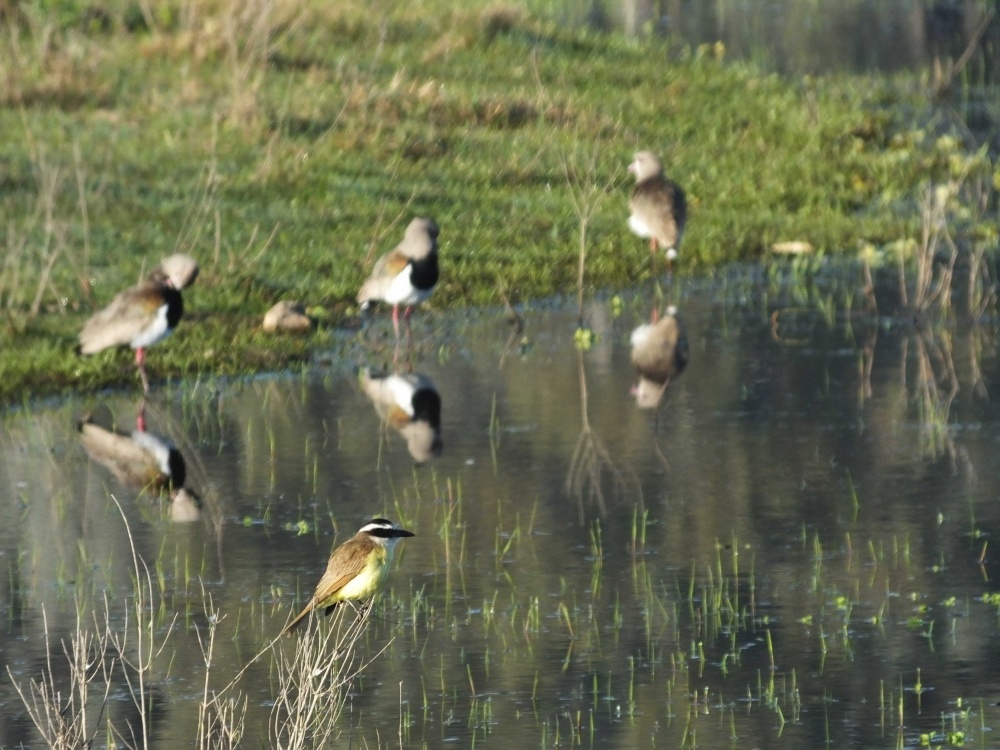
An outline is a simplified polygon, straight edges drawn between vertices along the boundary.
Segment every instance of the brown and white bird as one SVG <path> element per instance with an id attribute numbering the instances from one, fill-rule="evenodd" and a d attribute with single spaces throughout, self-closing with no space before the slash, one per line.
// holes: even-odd
<path id="1" fill-rule="evenodd" d="M 400 304 L 406 306 L 405 316 L 408 322 L 413 306 L 428 299 L 439 278 L 437 251 L 438 226 L 431 218 L 414 218 L 408 226 L 403 239 L 397 247 L 377 261 L 370 276 L 363 284 L 357 298 L 363 312 L 378 300 L 393 305 L 393 324 L 397 339 L 399 335 L 398 313 Z"/>
<path id="2" fill-rule="evenodd" d="M 405 530 L 382 518 L 374 518 L 363 526 L 353 537 L 335 549 L 309 603 L 284 629 L 283 634 L 291 632 L 312 610 L 323 609 L 328 616 L 340 602 L 366 599 L 377 594 L 385 583 L 393 561 L 395 546 L 401 538 L 415 536 L 412 532 Z"/>
<path id="3" fill-rule="evenodd" d="M 656 407 L 670 382 L 685 370 L 689 357 L 689 347 L 685 328 L 677 313 L 676 307 L 670 306 L 663 317 L 651 323 L 639 326 L 631 334 L 631 360 L 640 382 L 631 390 L 638 406 L 647 409 Z"/>
<path id="4" fill-rule="evenodd" d="M 408 452 L 416 463 L 423 463 L 441 454 L 443 445 L 440 434 L 441 412 L 441 398 L 433 382 L 426 375 L 418 374 L 372 376 L 367 369 L 361 372 L 362 388 L 374 405 L 379 416 L 402 435 L 406 441 Z"/>
<path id="5" fill-rule="evenodd" d="M 683 233 L 686 219 L 686 204 L 684 191 L 677 183 L 665 177 L 661 160 L 650 151 L 640 151 L 635 154 L 634 161 L 628 166 L 628 171 L 634 174 L 636 182 L 630 201 L 629 228 L 638 236 L 650 239 L 650 252 L 655 252 L 658 248 L 664 250 L 669 265 L 677 256 Z"/>
<path id="6" fill-rule="evenodd" d="M 90 458 L 109 470 L 122 485 L 155 493 L 166 491 L 172 496 L 185 485 L 186 478 L 186 464 L 181 454 L 169 440 L 153 433 L 137 430 L 131 433 L 123 433 L 108 429 L 96 423 L 90 416 L 79 423 L 80 441 Z"/>
<path id="7" fill-rule="evenodd" d="M 107 307 L 90 318 L 79 335 L 79 352 L 86 355 L 93 354 L 108 348 L 128 346 L 135 350 L 135 359 L 145 392 L 149 386 L 144 366 L 146 348 L 166 338 L 177 325 L 183 314 L 183 303 L 180 291 L 195 281 L 199 270 L 196 261 L 188 255 L 176 254 L 165 259 L 150 275 L 147 280 L 118 294 Z"/>

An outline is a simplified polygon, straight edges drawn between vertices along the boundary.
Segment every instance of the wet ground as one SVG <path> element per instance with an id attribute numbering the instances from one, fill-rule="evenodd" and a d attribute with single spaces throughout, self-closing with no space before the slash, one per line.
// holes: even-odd
<path id="1" fill-rule="evenodd" d="M 99 452 L 113 421 L 124 439 L 134 438 L 139 395 L 115 393 L 17 409 L 4 416 L 1 448 L 0 598 L 6 623 L 0 635 L 4 662 L 20 685 L 43 672 L 47 655 L 64 675 L 63 641 L 107 601 L 112 623 L 124 632 L 134 589 L 133 552 L 148 565 L 155 600 L 153 629 L 168 645 L 147 674 L 156 696 L 151 717 L 152 747 L 193 745 L 205 670 L 197 637 L 206 633 L 205 601 L 221 615 L 210 683 L 225 686 L 309 596 L 332 549 L 374 515 L 393 519 L 417 535 L 402 541 L 386 599 L 361 648 L 373 661 L 352 686 L 338 747 L 538 747 L 713 747 L 920 746 L 922 734 L 940 745 L 962 732 L 969 746 L 988 746 L 999 717 L 1000 683 L 994 668 L 998 638 L 995 533 L 1000 526 L 996 465 L 1000 428 L 995 385 L 1000 379 L 995 320 L 916 324 L 912 315 L 867 315 L 859 304 L 861 277 L 853 271 L 806 276 L 745 267 L 714 281 L 677 280 L 663 289 L 598 297 L 586 309 L 594 340 L 585 352 L 575 344 L 576 312 L 560 301 L 521 310 L 520 331 L 503 310 L 415 316 L 412 342 L 395 353 L 385 315 L 362 334 L 333 332 L 330 352 L 304 371 L 233 383 L 206 381 L 157 388 L 145 409 L 145 435 L 163 436 L 184 461 L 183 484 L 201 503 L 172 503 L 143 476 L 143 489 Z M 636 406 L 628 335 L 668 302 L 677 304 L 689 338 L 690 363 L 650 411 Z M 355 370 L 419 373 L 440 399 L 440 433 L 416 432 L 384 406 L 379 413 Z M 275 684 L 273 662 L 255 662 L 237 687 L 247 696 L 246 738 L 266 746 Z M 37 746 L 37 736 L 9 679 L 0 688 L 0 746 Z M 116 680 L 105 718 L 136 725 L 124 684 Z"/>

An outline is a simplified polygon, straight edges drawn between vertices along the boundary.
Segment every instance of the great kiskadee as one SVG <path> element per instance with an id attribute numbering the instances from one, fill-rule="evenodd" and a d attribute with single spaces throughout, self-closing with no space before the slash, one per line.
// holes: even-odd
<path id="1" fill-rule="evenodd" d="M 376 594 L 384 584 L 392 563 L 395 546 L 401 538 L 415 536 L 412 532 L 400 528 L 388 520 L 376 518 L 368 522 L 350 539 L 336 549 L 330 557 L 326 570 L 316 588 L 314 595 L 303 610 L 282 632 L 289 633 L 314 609 L 324 609 L 328 616 L 340 602 L 351 600 L 363 600 Z"/>

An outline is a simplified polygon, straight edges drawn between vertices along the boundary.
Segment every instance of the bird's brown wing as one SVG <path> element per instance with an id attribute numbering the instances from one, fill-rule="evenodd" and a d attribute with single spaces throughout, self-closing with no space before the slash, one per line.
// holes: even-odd
<path id="1" fill-rule="evenodd" d="M 336 603 L 328 600 L 362 570 L 367 562 L 366 555 L 354 553 L 360 542 L 352 538 L 334 551 L 310 601 L 305 607 L 283 630 L 283 634 L 289 633 L 300 624 L 309 613 L 315 609 L 327 608 L 327 615 Z"/>
<path id="2" fill-rule="evenodd" d="M 361 303 L 382 298 L 392 281 L 398 275 L 405 269 L 409 261 L 399 250 L 394 250 L 379 259 L 373 268 L 372 273 L 362 286 L 357 298 L 357 302 Z"/>
<path id="3" fill-rule="evenodd" d="M 669 180 L 657 179 L 643 182 L 635 188 L 630 203 L 631 211 L 642 220 L 659 243 L 665 247 L 674 247 L 679 241 L 679 236 L 683 230 L 684 216 L 684 204 L 681 190 Z"/>
<path id="4" fill-rule="evenodd" d="M 412 418 L 406 411 L 397 404 L 393 403 L 388 408 L 385 415 L 385 419 L 388 424 L 396 430 L 400 430 L 410 423 Z"/>
<path id="5" fill-rule="evenodd" d="M 367 562 L 367 554 L 358 554 L 358 549 L 363 544 L 355 539 L 351 539 L 336 549 L 330 559 L 327 568 L 317 586 L 313 599 L 317 608 L 328 607 L 333 602 L 329 601 L 343 587 L 363 570 Z"/>
<path id="6" fill-rule="evenodd" d="M 164 303 L 161 287 L 155 284 L 143 284 L 124 291 L 115 297 L 108 306 L 90 318 L 79 335 L 80 351 L 84 354 L 92 354 L 113 346 L 127 345 L 156 318 L 157 311 Z"/>
<path id="7" fill-rule="evenodd" d="M 124 486 L 135 487 L 158 486 L 165 483 L 166 477 L 162 474 L 156 458 L 152 453 L 137 443 L 131 436 L 120 434 L 88 422 L 81 425 L 80 430 L 81 442 L 89 456 L 95 461 L 108 469 Z"/>
<path id="8" fill-rule="evenodd" d="M 631 355 L 632 364 L 637 372 L 646 379 L 662 384 L 672 378 L 676 374 L 675 355 L 678 339 L 682 335 L 675 317 L 664 317 L 655 325 L 645 341 L 633 348 Z"/>

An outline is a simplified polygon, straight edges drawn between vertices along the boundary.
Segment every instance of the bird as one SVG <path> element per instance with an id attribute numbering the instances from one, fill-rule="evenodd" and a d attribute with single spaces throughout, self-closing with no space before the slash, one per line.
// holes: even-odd
<path id="1" fill-rule="evenodd" d="M 627 170 L 634 175 L 636 183 L 631 196 L 629 226 L 633 233 L 650 240 L 650 252 L 655 253 L 658 248 L 664 250 L 669 266 L 677 256 L 686 221 L 686 203 L 684 191 L 676 182 L 665 177 L 661 160 L 650 151 L 638 151 Z"/>
<path id="2" fill-rule="evenodd" d="M 434 289 L 439 277 L 437 250 L 438 225 L 430 218 L 417 217 L 409 223 L 403 239 L 396 248 L 378 260 L 358 293 L 357 300 L 363 312 L 378 300 L 393 305 L 393 323 L 395 334 L 399 338 L 399 305 L 406 305 L 405 317 L 408 323 L 413 306 L 426 300 Z"/>
<path id="3" fill-rule="evenodd" d="M 135 350 L 135 359 L 145 393 L 149 391 L 149 384 L 144 365 L 146 348 L 166 338 L 174 329 L 183 315 L 183 303 L 180 291 L 194 282 L 199 272 L 197 262 L 186 254 L 174 254 L 163 260 L 145 281 L 122 292 L 113 298 L 109 305 L 88 320 L 79 335 L 78 353 L 90 355 L 111 347 L 130 347 Z"/>
<path id="4" fill-rule="evenodd" d="M 402 435 L 406 441 L 408 451 L 415 462 L 421 464 L 441 454 L 443 446 L 440 434 L 441 412 L 441 398 L 433 382 L 425 375 L 412 373 L 404 375 L 395 374 L 379 376 L 374 376 L 366 369 L 361 372 L 361 385 L 365 393 L 373 403 L 379 416 Z"/>
<path id="5" fill-rule="evenodd" d="M 639 407 L 647 409 L 656 407 L 670 382 L 684 371 L 689 359 L 689 346 L 685 328 L 674 306 L 670 306 L 663 317 L 638 327 L 631 334 L 631 360 L 634 368 L 639 377 L 639 383 L 631 390 Z"/>
<path id="6" fill-rule="evenodd" d="M 374 518 L 368 522 L 350 539 L 334 550 L 312 597 L 307 605 L 283 630 L 283 634 L 291 633 L 309 613 L 317 609 L 324 609 L 328 616 L 340 602 L 361 600 L 374 596 L 385 583 L 393 560 L 395 546 L 401 538 L 415 536 L 412 532 L 402 529 L 384 518 Z"/>

